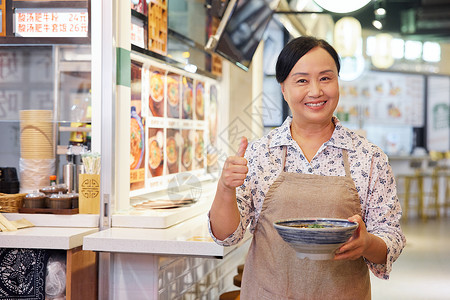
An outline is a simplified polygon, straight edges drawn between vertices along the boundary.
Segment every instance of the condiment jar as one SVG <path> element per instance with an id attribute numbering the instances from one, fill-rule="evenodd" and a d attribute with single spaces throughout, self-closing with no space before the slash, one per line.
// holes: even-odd
<path id="1" fill-rule="evenodd" d="M 47 195 L 62 193 L 66 193 L 67 191 L 67 186 L 64 184 L 59 184 L 57 185 L 47 186 L 40 189 L 40 193 L 41 192 Z"/>
<path id="2" fill-rule="evenodd" d="M 47 207 L 53 209 L 71 209 L 72 207 L 72 196 L 68 195 L 69 194 L 64 194 L 61 192 L 57 194 L 51 194 L 47 199 Z"/>
<path id="3" fill-rule="evenodd" d="M 67 195 L 71 197 L 72 201 L 72 208 L 78 208 L 79 196 L 79 194 L 77 193 L 68 193 Z"/>
<path id="4" fill-rule="evenodd" d="M 45 208 L 46 205 L 45 200 L 47 198 L 46 194 L 43 193 L 38 191 L 35 191 L 24 196 L 23 207 L 26 208 Z"/>

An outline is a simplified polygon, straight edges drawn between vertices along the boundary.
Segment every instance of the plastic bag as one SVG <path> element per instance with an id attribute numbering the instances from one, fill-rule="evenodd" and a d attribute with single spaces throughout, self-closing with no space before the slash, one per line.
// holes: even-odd
<path id="1" fill-rule="evenodd" d="M 64 255 L 53 254 L 49 259 L 47 266 L 46 278 L 45 287 L 46 300 L 54 300 L 65 299 L 66 281 L 66 260 Z"/>

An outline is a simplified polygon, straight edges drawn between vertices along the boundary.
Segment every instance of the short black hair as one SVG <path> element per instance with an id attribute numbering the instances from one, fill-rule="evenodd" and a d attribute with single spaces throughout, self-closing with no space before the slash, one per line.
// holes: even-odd
<path id="1" fill-rule="evenodd" d="M 338 75 L 340 70 L 340 60 L 338 55 L 336 51 L 327 41 L 310 36 L 303 36 L 293 39 L 287 44 L 285 46 L 280 53 L 276 65 L 276 80 L 280 83 L 284 82 L 287 77 L 297 62 L 302 57 L 312 49 L 316 47 L 320 47 L 327 51 L 331 55 L 335 62 L 337 67 Z"/>

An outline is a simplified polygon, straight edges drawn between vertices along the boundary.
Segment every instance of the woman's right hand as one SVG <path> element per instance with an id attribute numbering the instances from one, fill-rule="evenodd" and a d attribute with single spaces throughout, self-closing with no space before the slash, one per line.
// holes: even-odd
<path id="1" fill-rule="evenodd" d="M 246 137 L 242 137 L 241 139 L 239 148 L 235 156 L 230 156 L 226 159 L 219 182 L 225 189 L 235 191 L 235 188 L 243 184 L 248 172 L 247 161 L 244 157 L 245 152 L 248 145 L 248 141 Z"/>
<path id="2" fill-rule="evenodd" d="M 216 238 L 220 240 L 223 240 L 232 234 L 238 228 L 240 221 L 240 213 L 238 209 L 236 198 L 236 187 L 242 185 L 247 175 L 248 170 L 247 161 L 244 156 L 248 143 L 247 138 L 243 137 L 242 136 L 239 148 L 235 156 L 231 156 L 226 159 L 218 184 L 216 193 L 210 212 L 211 231 Z"/>

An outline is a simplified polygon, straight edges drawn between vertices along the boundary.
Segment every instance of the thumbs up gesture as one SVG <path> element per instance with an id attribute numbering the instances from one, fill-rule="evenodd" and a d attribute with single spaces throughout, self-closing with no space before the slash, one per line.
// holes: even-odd
<path id="1" fill-rule="evenodd" d="M 243 184 L 248 172 L 247 161 L 244 157 L 245 152 L 248 145 L 248 141 L 246 137 L 242 137 L 239 148 L 235 156 L 229 156 L 226 160 L 223 168 L 221 177 L 220 181 L 225 188 L 230 189 L 234 189 L 239 186 Z"/>

